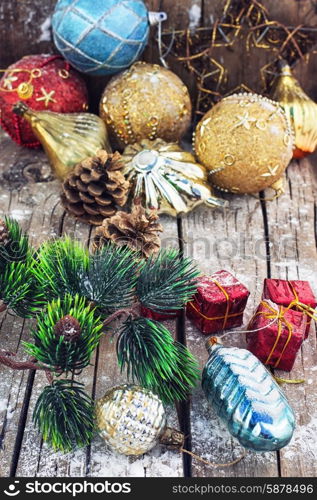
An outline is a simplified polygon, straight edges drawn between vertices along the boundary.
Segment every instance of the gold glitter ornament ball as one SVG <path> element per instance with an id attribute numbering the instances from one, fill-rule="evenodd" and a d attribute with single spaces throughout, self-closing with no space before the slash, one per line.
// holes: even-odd
<path id="1" fill-rule="evenodd" d="M 190 125 L 192 108 L 189 93 L 186 87 L 177 75 L 163 67 L 142 62 L 138 62 L 126 71 L 114 77 L 107 85 L 101 99 L 100 106 L 100 116 L 105 122 L 110 133 L 118 142 L 121 146 L 138 142 L 144 139 L 152 140 L 158 137 L 168 142 L 178 142 Z"/>
<path id="2" fill-rule="evenodd" d="M 255 193 L 270 187 L 277 190 L 280 183 L 278 182 L 293 156 L 293 136 L 291 126 L 285 113 L 279 104 L 259 95 L 243 93 L 230 96 L 222 100 L 206 113 L 198 125 L 194 137 L 194 149 L 199 160 L 209 171 L 209 179 L 214 186 L 221 190 L 234 193 Z"/>
<path id="3" fill-rule="evenodd" d="M 145 453 L 154 447 L 163 433 L 166 427 L 166 418 L 164 408 L 160 399 L 150 391 L 134 385 L 122 385 L 111 389 L 100 399 L 96 402 L 96 416 L 97 426 L 100 434 L 112 450 L 125 455 L 140 455 Z"/>

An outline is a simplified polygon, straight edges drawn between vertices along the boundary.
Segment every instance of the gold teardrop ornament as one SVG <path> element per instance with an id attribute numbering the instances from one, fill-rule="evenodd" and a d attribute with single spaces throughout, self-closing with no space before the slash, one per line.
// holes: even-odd
<path id="1" fill-rule="evenodd" d="M 141 142 L 126 146 L 122 156 L 123 172 L 131 184 L 131 199 L 141 199 L 147 209 L 155 209 L 160 213 L 165 213 L 175 216 L 181 213 L 187 213 L 198 205 L 203 203 L 211 207 L 222 207 L 226 205 L 225 201 L 216 197 L 207 182 L 207 173 L 205 168 L 196 162 L 192 154 L 183 150 L 175 143 L 168 143 L 160 139 L 152 141 L 146 139 Z"/>
<path id="2" fill-rule="evenodd" d="M 98 150 L 103 149 L 111 154 L 111 149 L 105 124 L 98 116 L 88 113 L 72 113 L 68 114 L 56 113 L 48 111 L 35 111 L 26 106 L 25 103 L 19 102 L 14 106 L 13 111 L 27 120 L 30 124 L 34 133 L 41 143 L 48 157 L 55 175 L 60 179 L 63 180 L 76 164 L 88 157 L 94 156 Z"/>
<path id="3" fill-rule="evenodd" d="M 281 73 L 272 92 L 272 99 L 279 102 L 289 117 L 295 133 L 295 143 L 294 158 L 300 158 L 315 151 L 317 146 L 317 104 L 304 92 L 296 78 L 292 74 L 290 67 L 286 62 L 281 62 Z"/>
<path id="4" fill-rule="evenodd" d="M 287 115 L 279 104 L 261 96 L 254 94 L 243 93 L 230 96 L 220 101 L 207 112 L 197 126 L 194 137 L 194 149 L 199 162 L 203 164 L 209 172 L 209 179 L 212 185 L 220 190 L 238 194 L 255 193 L 271 187 L 275 190 L 276 183 L 282 176 L 293 155 L 293 132 Z M 281 186 L 279 182 L 278 190 L 281 194 Z"/>

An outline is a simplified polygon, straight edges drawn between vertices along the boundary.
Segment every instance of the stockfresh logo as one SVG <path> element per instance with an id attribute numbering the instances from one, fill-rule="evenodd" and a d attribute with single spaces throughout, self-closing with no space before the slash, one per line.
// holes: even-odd
<path id="1" fill-rule="evenodd" d="M 4 491 L 4 494 L 10 497 L 14 497 L 20 494 L 21 491 L 20 490 L 18 485 L 20 484 L 20 481 L 16 480 L 10 484 Z"/>
<path id="2" fill-rule="evenodd" d="M 94 482 L 85 480 L 79 481 L 73 481 L 69 482 L 65 481 L 56 481 L 49 482 L 44 480 L 40 481 L 38 480 L 23 482 L 23 491 L 21 491 L 20 482 L 21 481 L 15 480 L 4 489 L 4 494 L 9 497 L 14 497 L 18 495 L 22 492 L 24 494 L 39 494 L 43 495 L 48 494 L 66 494 L 74 498 L 78 495 L 83 494 L 127 494 L 131 493 L 131 483 L 126 482 L 124 483 L 108 481 L 109 480 Z"/>

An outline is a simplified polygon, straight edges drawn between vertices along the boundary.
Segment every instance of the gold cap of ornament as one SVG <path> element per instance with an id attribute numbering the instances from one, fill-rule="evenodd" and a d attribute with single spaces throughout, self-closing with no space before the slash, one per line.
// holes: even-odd
<path id="1" fill-rule="evenodd" d="M 205 343 L 205 346 L 208 352 L 209 351 L 217 345 L 222 345 L 222 342 L 220 338 L 213 336 L 207 339 Z"/>
<path id="2" fill-rule="evenodd" d="M 196 162 L 192 154 L 183 150 L 175 143 L 167 143 L 160 139 L 153 141 L 146 140 L 127 146 L 122 155 L 123 173 L 131 185 L 131 198 L 136 199 L 141 199 L 147 209 L 155 209 L 160 213 L 167 213 L 173 216 L 191 211 L 196 206 L 203 203 L 211 207 L 222 207 L 227 205 L 226 201 L 216 197 L 207 182 L 207 172 L 205 168 Z"/>
<path id="3" fill-rule="evenodd" d="M 272 186 L 280 178 L 291 160 L 293 152 L 293 135 L 289 119 L 279 104 L 262 96 L 254 94 L 243 93 L 230 96 L 222 100 L 206 113 L 198 125 L 194 137 L 194 147 L 198 160 L 208 169 L 210 182 L 217 188 L 224 191 L 240 194 L 258 192 Z"/>
<path id="4" fill-rule="evenodd" d="M 95 154 L 98 150 L 103 149 L 111 154 L 111 149 L 105 124 L 98 116 L 88 113 L 73 113 L 65 114 L 46 111 L 34 111 L 28 107 L 25 103 L 19 102 L 14 106 L 13 111 L 27 120 L 30 124 L 34 133 L 41 143 L 48 157 L 54 172 L 57 177 L 63 180 L 76 164 L 86 158 Z"/>
<path id="5" fill-rule="evenodd" d="M 146 139 L 154 140 L 157 136 L 167 141 L 179 141 L 190 125 L 192 107 L 188 90 L 179 77 L 169 70 L 158 65 L 141 62 L 137 62 L 126 71 L 112 78 L 105 89 L 100 102 L 100 116 L 105 122 L 111 135 L 122 145 L 131 144 Z"/>
<path id="6" fill-rule="evenodd" d="M 299 158 L 315 151 L 317 146 L 317 104 L 304 92 L 296 78 L 292 74 L 290 66 L 285 61 L 281 61 L 280 66 L 281 72 L 273 89 L 272 95 L 272 99 L 279 102 L 285 111 L 289 118 L 293 127 L 295 135 L 295 144 L 296 148 L 294 152 L 294 157 Z"/>

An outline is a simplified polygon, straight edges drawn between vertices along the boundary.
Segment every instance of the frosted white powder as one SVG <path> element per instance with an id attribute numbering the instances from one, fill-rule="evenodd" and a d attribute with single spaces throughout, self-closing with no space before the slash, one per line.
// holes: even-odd
<path id="1" fill-rule="evenodd" d="M 201 17 L 201 7 L 198 5 L 197 4 L 193 4 L 191 8 L 188 10 L 189 14 L 189 29 L 195 30 L 198 26 L 199 28 Z"/>
<path id="2" fill-rule="evenodd" d="M 19 221 L 25 220 L 26 216 L 27 216 L 32 214 L 32 210 L 24 208 L 25 209 L 14 209 L 10 211 L 10 216 L 15 219 Z"/>
<path id="3" fill-rule="evenodd" d="M 291 446 L 285 449 L 284 453 L 284 457 L 290 460 L 295 458 L 297 456 L 301 456 L 317 460 L 317 448 L 316 444 L 317 428 L 317 413 L 311 419 L 309 423 L 305 425 L 297 426 L 295 430 L 293 438 L 291 442 Z"/>
<path id="4" fill-rule="evenodd" d="M 1 399 L 0 402 L 0 412 L 2 412 L 6 410 L 7 408 L 7 400 L 3 399 Z"/>
<path id="5" fill-rule="evenodd" d="M 41 32 L 40 36 L 37 41 L 39 42 L 46 41 L 51 41 L 51 29 L 50 31 L 51 25 L 51 17 L 49 17 L 40 25 Z"/>

